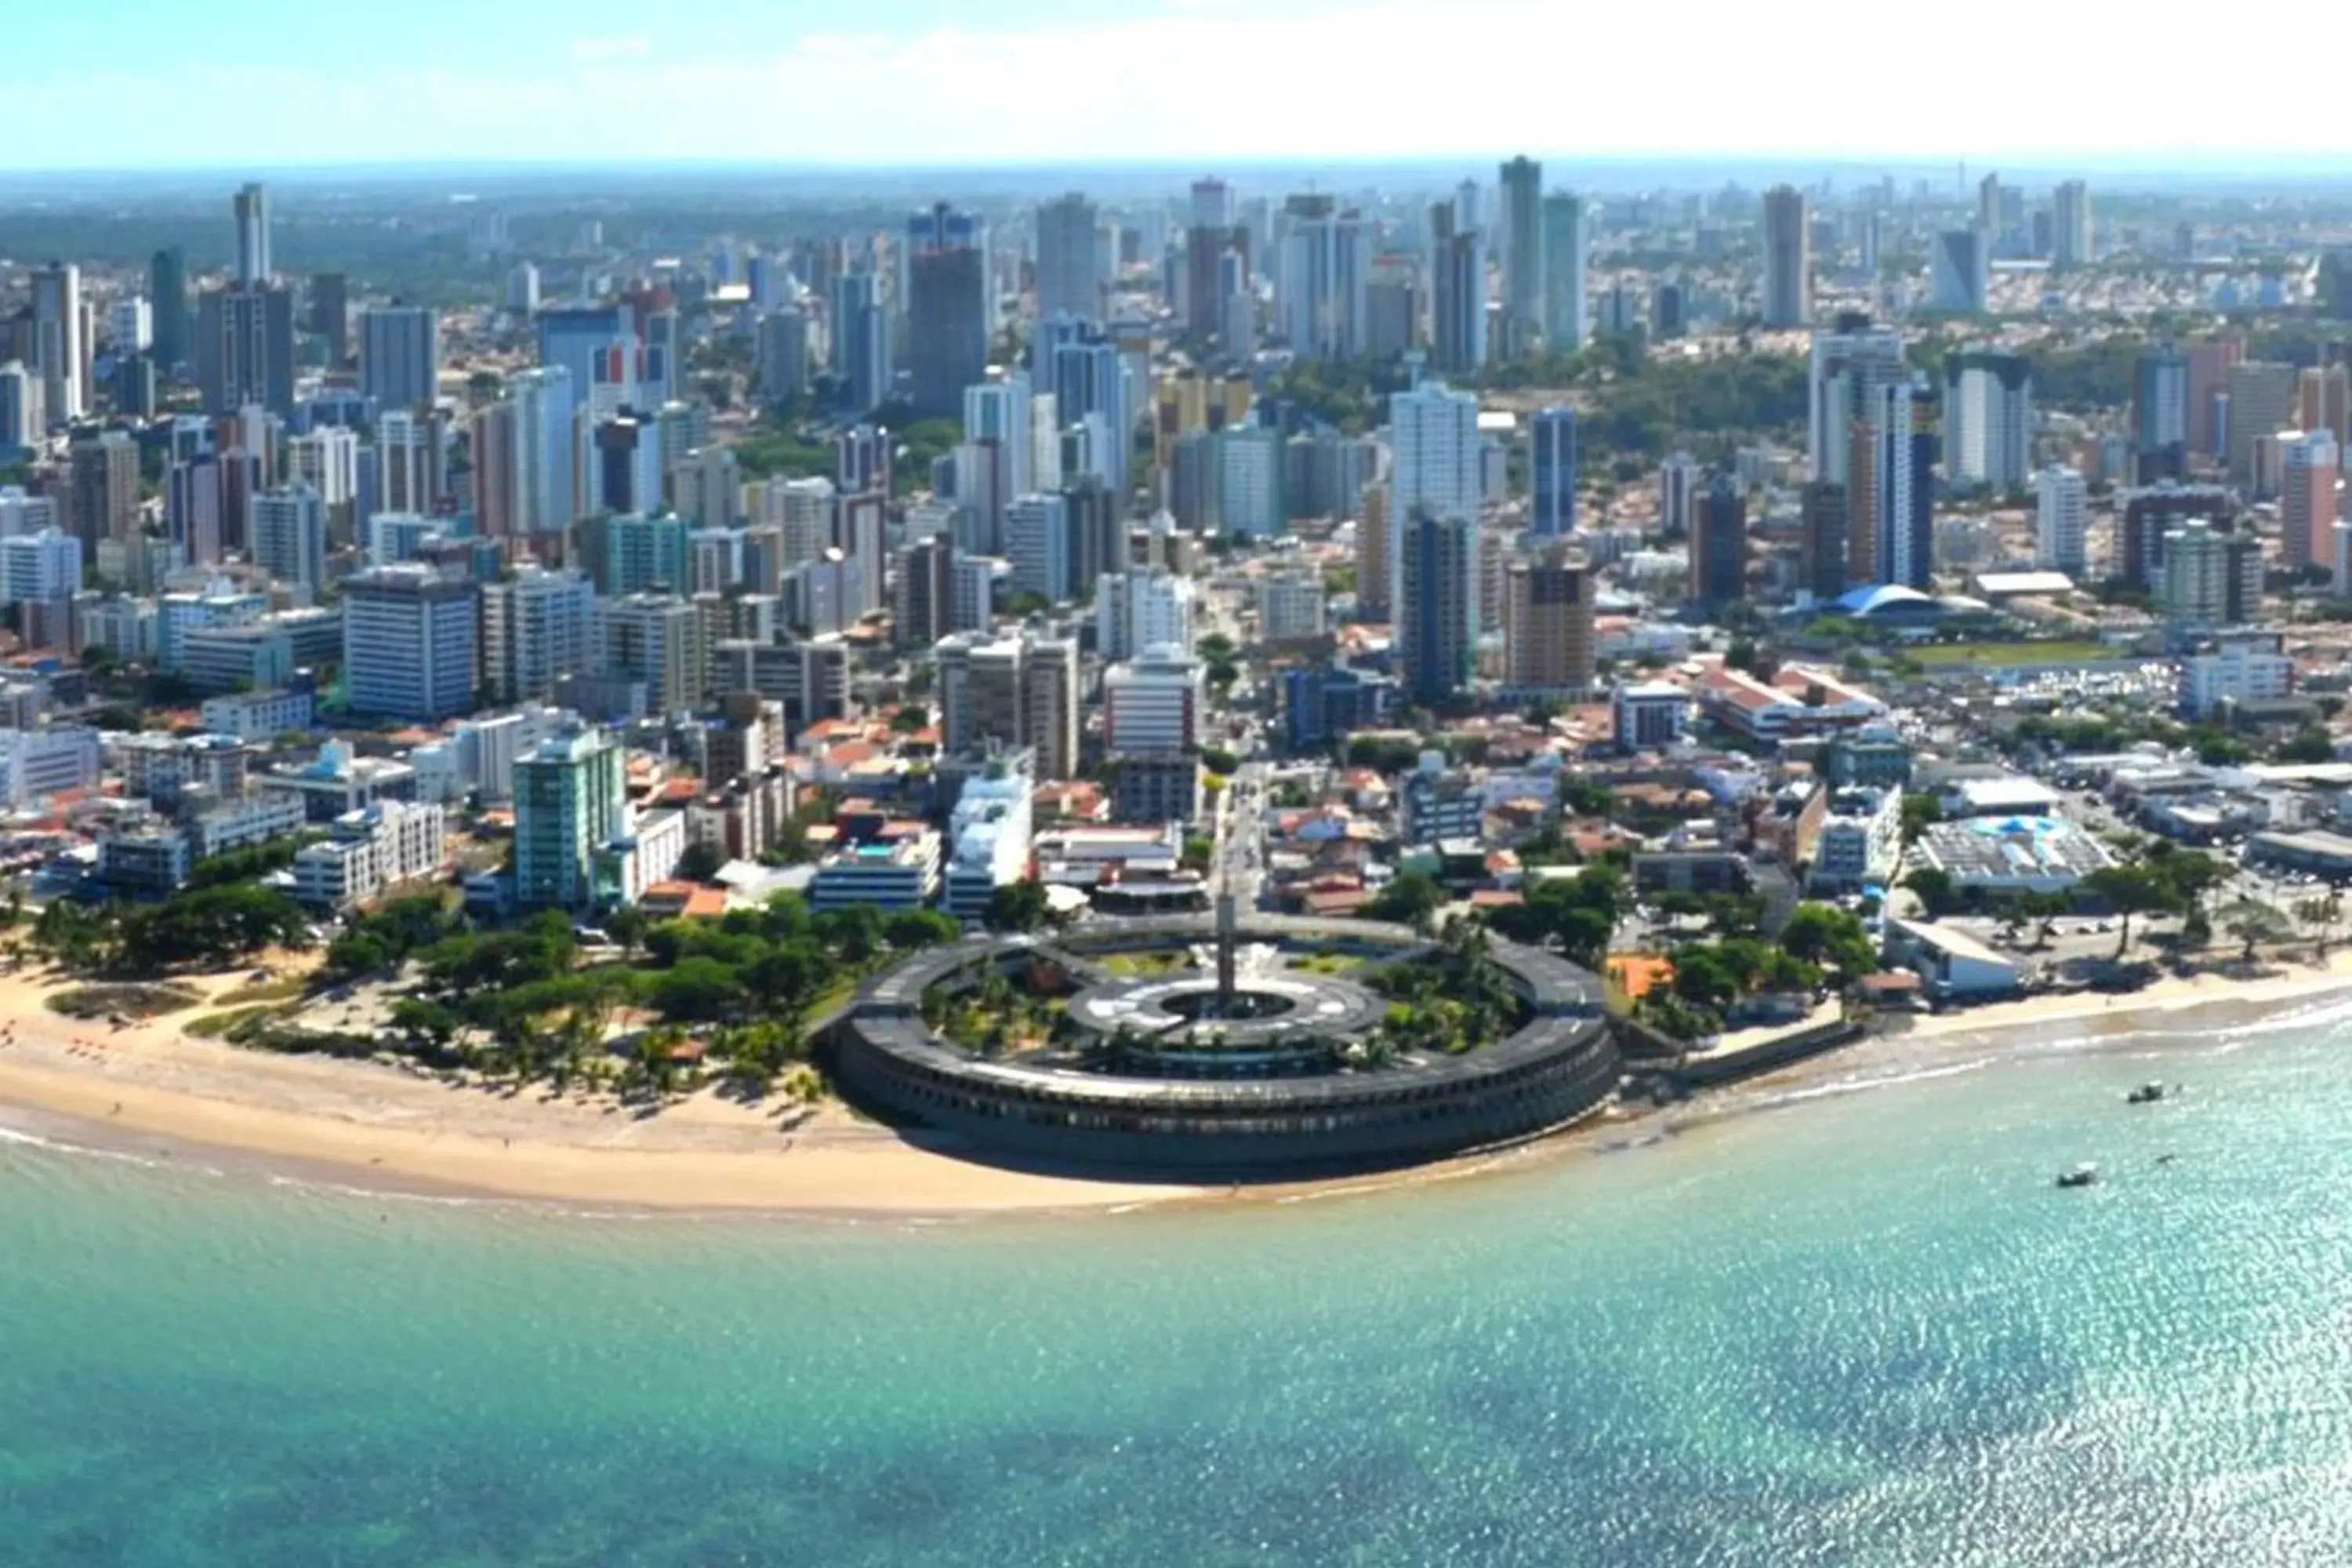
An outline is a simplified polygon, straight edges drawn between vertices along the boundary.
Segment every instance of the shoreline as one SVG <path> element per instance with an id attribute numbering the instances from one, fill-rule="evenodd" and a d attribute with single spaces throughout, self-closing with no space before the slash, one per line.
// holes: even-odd
<path id="1" fill-rule="evenodd" d="M 49 1013 L 40 997 L 61 986 L 22 974 L 0 976 L 0 1129 L 70 1149 L 278 1174 L 387 1196 L 508 1201 L 604 1212 L 751 1214 L 839 1221 L 924 1223 L 1110 1213 L 1201 1204 L 1285 1204 L 1528 1171 L 1543 1161 L 1624 1152 L 1810 1098 L 1883 1088 L 1947 1066 L 1927 1055 L 1990 1049 L 2030 1060 L 2057 1025 L 2094 1025 L 2092 1038 L 2189 1032 L 2190 1015 L 2228 1008 L 2245 1017 L 2213 1021 L 2223 1029 L 2352 990 L 2352 948 L 2329 961 L 2243 979 L 2217 974 L 2163 979 L 2136 994 L 2044 995 L 1945 1013 L 1679 1102 L 1621 1102 L 1548 1135 L 1421 1166 L 1278 1183 L 1192 1184 L 1049 1173 L 970 1160 L 854 1116 L 835 1102 L 815 1108 L 729 1101 L 707 1089 L 653 1115 L 546 1090 L 463 1085 L 382 1065 L 248 1051 L 187 1037 L 179 1026 L 207 1007 L 117 1031 Z"/>

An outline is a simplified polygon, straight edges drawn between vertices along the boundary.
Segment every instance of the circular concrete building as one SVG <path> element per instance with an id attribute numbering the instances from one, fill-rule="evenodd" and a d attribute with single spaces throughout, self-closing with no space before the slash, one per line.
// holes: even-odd
<path id="1" fill-rule="evenodd" d="M 1384 972 L 1447 962 L 1437 947 L 1407 928 L 1364 921 L 1248 916 L 1223 932 L 1209 915 L 1087 921 L 1062 933 L 1031 938 L 981 936 L 918 954 L 870 983 L 835 1032 L 835 1070 L 846 1093 L 882 1113 L 958 1136 L 975 1156 L 1179 1175 L 1280 1176 L 1422 1162 L 1530 1135 L 1572 1121 L 1608 1099 L 1621 1066 L 1591 975 L 1549 952 L 1494 940 L 1481 961 L 1504 1026 L 1472 1048 L 1400 1048 L 1384 1026 L 1392 1004 L 1380 992 Z M 978 1021 L 1018 1010 L 1031 1033 L 1007 1040 L 1001 1021 L 980 1041 Z"/>

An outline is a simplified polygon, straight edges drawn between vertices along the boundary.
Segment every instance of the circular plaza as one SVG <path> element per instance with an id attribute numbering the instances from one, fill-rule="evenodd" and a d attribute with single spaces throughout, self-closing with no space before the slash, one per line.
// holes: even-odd
<path id="1" fill-rule="evenodd" d="M 1249 915 L 1224 926 L 1209 914 L 1094 921 L 1044 936 L 978 936 L 915 955 L 871 982 L 834 1032 L 834 1068 L 845 1093 L 891 1120 L 946 1133 L 973 1157 L 1186 1176 L 1272 1177 L 1411 1163 L 1526 1137 L 1574 1121 L 1609 1098 L 1621 1071 L 1592 977 L 1551 952 L 1492 939 L 1438 944 L 1404 927 L 1366 921 Z"/>

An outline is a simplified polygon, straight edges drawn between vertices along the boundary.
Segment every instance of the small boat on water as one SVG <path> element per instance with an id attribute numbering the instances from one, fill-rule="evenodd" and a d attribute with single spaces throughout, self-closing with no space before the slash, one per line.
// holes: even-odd
<path id="1" fill-rule="evenodd" d="M 2159 1080 L 2150 1080 L 2133 1089 L 2126 1096 L 2126 1104 L 2137 1105 L 2155 1103 L 2165 1099 L 2168 1091 L 2165 1084 Z"/>
<path id="2" fill-rule="evenodd" d="M 2055 1184 L 2061 1188 L 2073 1188 L 2086 1187 L 2095 1184 L 2099 1177 L 2099 1166 L 2094 1163 L 2080 1163 L 2071 1171 L 2058 1174 Z"/>

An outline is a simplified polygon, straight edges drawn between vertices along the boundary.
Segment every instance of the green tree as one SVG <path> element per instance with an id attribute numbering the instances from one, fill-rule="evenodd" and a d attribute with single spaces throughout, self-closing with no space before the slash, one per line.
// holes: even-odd
<path id="1" fill-rule="evenodd" d="M 1793 958 L 1811 964 L 1835 968 L 1849 984 L 1875 971 L 1878 966 L 1876 949 L 1860 918 L 1852 912 L 1823 902 L 1801 902 L 1780 934 L 1780 946 Z"/>
<path id="2" fill-rule="evenodd" d="M 2165 886 L 2144 867 L 2128 863 L 2102 868 L 2084 878 L 2079 885 L 2085 895 L 2105 904 L 2119 916 L 2119 938 L 2115 956 L 2119 963 L 2129 949 L 2132 917 L 2159 912 L 2174 907 L 2174 900 Z"/>
<path id="3" fill-rule="evenodd" d="M 1944 820 L 1943 809 L 1934 796 L 1906 792 L 1902 798 L 1900 808 L 1900 834 L 1902 846 L 1907 849 L 1923 837 L 1927 827 Z"/>
<path id="4" fill-rule="evenodd" d="M 982 920 L 992 931 L 1030 932 L 1041 929 L 1049 920 L 1050 905 L 1044 884 L 1035 879 L 1024 878 L 998 887 L 992 895 Z"/>
<path id="5" fill-rule="evenodd" d="M 1408 871 L 1396 878 L 1360 908 L 1364 918 L 1406 924 L 1426 931 L 1445 901 L 1444 893 L 1433 878 L 1423 872 Z"/>
<path id="6" fill-rule="evenodd" d="M 1928 915 L 1938 918 L 1958 908 L 1959 900 L 1956 887 L 1950 874 L 1935 867 L 1923 867 L 1910 872 L 1902 885 L 1916 896 Z"/>

